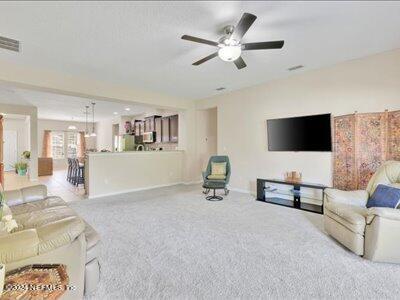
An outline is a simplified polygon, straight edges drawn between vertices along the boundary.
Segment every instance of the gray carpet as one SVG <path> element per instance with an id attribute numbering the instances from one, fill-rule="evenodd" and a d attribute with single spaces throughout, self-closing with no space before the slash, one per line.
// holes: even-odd
<path id="1" fill-rule="evenodd" d="M 400 265 L 380 264 L 367 261 L 351 253 L 339 245 L 323 232 L 322 216 L 255 201 L 252 196 L 233 192 L 221 202 L 207 202 L 197 186 L 178 186 L 72 203 L 72 206 L 102 235 L 102 253 L 100 259 L 102 267 L 102 278 L 98 290 L 88 298 L 93 299 L 125 299 L 196 298 L 200 299 L 269 298 L 398 298 L 400 289 Z"/>

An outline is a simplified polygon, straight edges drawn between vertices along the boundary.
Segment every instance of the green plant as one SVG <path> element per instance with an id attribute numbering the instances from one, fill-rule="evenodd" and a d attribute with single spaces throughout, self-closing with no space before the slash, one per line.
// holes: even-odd
<path id="1" fill-rule="evenodd" d="M 14 166 L 16 170 L 26 170 L 28 167 L 28 163 L 20 161 L 21 162 L 17 162 Z"/>
<path id="2" fill-rule="evenodd" d="M 5 199 L 2 186 L 0 184 L 0 222 L 2 219 L 3 215 L 3 211 L 4 207 Z"/>
<path id="3" fill-rule="evenodd" d="M 26 159 L 30 159 L 31 152 L 29 151 L 24 151 L 21 156 L 21 157 Z"/>

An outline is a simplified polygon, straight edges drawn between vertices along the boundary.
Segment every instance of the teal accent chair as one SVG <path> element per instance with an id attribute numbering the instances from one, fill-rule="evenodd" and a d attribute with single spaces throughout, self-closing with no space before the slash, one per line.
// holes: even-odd
<path id="1" fill-rule="evenodd" d="M 211 156 L 206 169 L 203 173 L 203 182 L 204 194 L 208 194 L 212 188 L 214 194 L 206 197 L 207 200 L 212 201 L 218 201 L 224 199 L 220 196 L 215 195 L 216 189 L 224 189 L 226 195 L 228 195 L 229 191 L 227 187 L 230 179 L 231 171 L 231 167 L 230 162 L 228 156 Z M 211 162 L 217 163 L 221 163 L 226 162 L 226 170 L 225 179 L 208 179 L 208 176 L 211 175 Z"/>

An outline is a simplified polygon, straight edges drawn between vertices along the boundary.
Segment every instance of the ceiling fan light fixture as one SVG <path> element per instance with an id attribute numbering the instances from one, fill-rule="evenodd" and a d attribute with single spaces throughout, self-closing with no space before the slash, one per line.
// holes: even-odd
<path id="1" fill-rule="evenodd" d="M 218 56 L 224 61 L 225 61 L 229 62 L 234 61 L 240 57 L 241 53 L 241 47 L 240 45 L 236 45 L 234 46 L 225 46 L 220 48 L 218 52 Z"/>

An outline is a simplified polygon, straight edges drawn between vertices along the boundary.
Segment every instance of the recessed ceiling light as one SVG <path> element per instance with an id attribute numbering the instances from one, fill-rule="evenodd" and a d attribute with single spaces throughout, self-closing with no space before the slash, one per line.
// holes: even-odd
<path id="1" fill-rule="evenodd" d="M 126 111 L 130 111 L 130 108 L 125 108 Z"/>
<path id="2" fill-rule="evenodd" d="M 227 89 L 224 87 L 220 87 L 215 90 L 220 91 Z"/>
<path id="3" fill-rule="evenodd" d="M 303 65 L 297 65 L 292 67 L 291 67 L 286 70 L 291 71 L 293 71 L 301 68 L 305 68 L 304 67 Z"/>
<path id="4" fill-rule="evenodd" d="M 113 112 L 114 115 L 117 115 L 119 113 L 117 112 Z"/>

